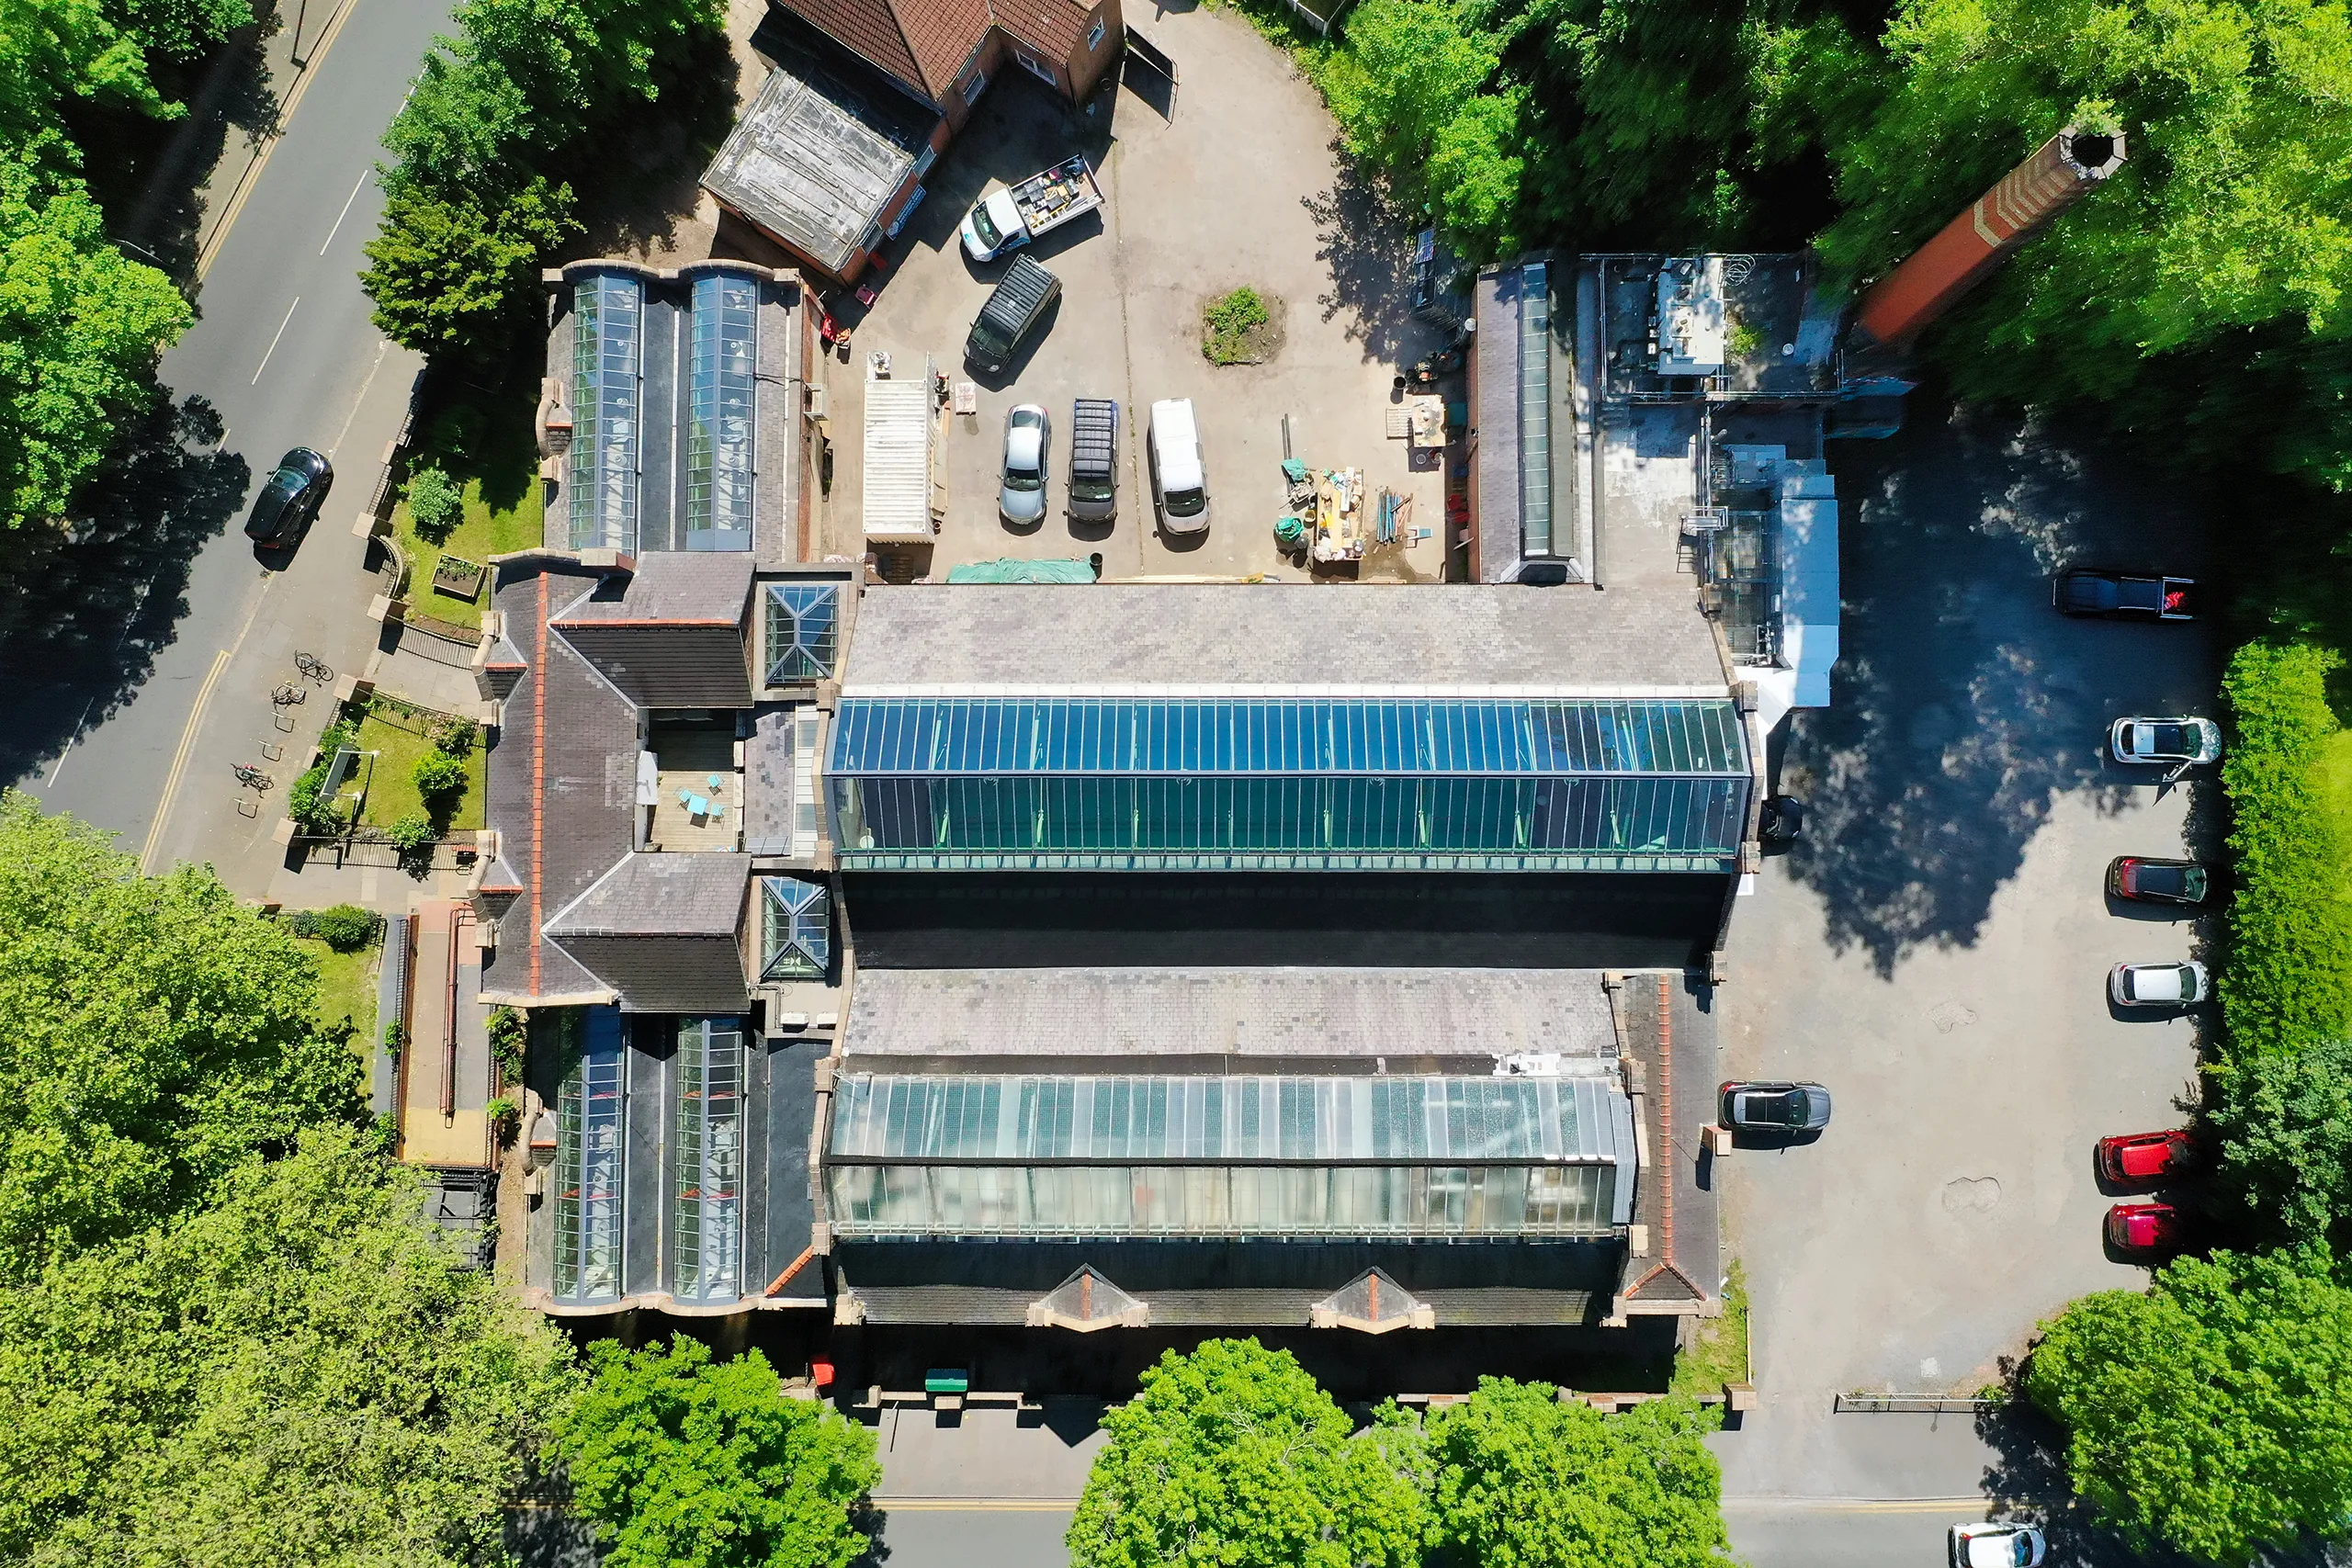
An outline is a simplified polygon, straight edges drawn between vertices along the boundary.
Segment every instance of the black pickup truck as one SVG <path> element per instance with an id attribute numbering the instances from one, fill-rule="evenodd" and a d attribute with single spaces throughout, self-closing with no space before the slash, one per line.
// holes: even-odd
<path id="1" fill-rule="evenodd" d="M 2053 579 L 2053 606 L 2067 615 L 2175 621 L 2194 619 L 2196 604 L 2195 581 L 2188 578 L 2079 567 L 2061 572 Z"/>

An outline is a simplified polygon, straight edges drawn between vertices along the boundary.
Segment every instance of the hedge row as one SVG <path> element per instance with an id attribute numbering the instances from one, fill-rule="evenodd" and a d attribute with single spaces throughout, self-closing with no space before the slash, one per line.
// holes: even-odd
<path id="1" fill-rule="evenodd" d="M 2352 1021 L 2352 899 L 2345 892 L 2345 833 L 2323 795 L 2318 765 L 2338 727 L 2327 699 L 2326 679 L 2339 661 L 2335 651 L 2312 646 L 2257 642 L 2242 647 L 2233 658 L 2223 685 L 2237 732 L 2222 773 L 2234 819 L 2229 843 L 2235 855 L 2238 885 L 2232 907 L 2228 959 L 2221 989 L 2230 1055 L 2241 1056 L 2295 1052 L 2344 1036 Z"/>

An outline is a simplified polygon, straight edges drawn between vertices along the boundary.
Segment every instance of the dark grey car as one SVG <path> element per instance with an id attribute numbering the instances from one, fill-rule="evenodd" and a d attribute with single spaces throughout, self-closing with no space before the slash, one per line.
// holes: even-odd
<path id="1" fill-rule="evenodd" d="M 307 447 L 290 449 L 266 480 L 255 499 L 243 531 L 257 543 L 272 546 L 288 545 L 315 518 L 334 479 L 329 459 Z"/>
<path id="2" fill-rule="evenodd" d="M 1831 1096 L 1823 1086 L 1814 1083 L 1770 1081 L 1723 1083 L 1719 1091 L 1721 1124 L 1735 1131 L 1783 1134 L 1817 1131 L 1828 1125 L 1832 1110 Z"/>

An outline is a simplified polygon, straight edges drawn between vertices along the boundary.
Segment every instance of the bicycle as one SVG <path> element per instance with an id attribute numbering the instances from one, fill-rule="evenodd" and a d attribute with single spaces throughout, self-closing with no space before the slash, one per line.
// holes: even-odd
<path id="1" fill-rule="evenodd" d="M 271 775 L 253 765 L 245 763 L 232 764 L 232 769 L 240 784 L 266 792 L 274 786 L 274 780 Z"/>
<path id="2" fill-rule="evenodd" d="M 272 694 L 272 701 L 275 705 L 285 706 L 303 704 L 307 697 L 307 689 L 289 683 L 283 683 L 275 688 Z"/>
<path id="3" fill-rule="evenodd" d="M 306 677 L 322 684 L 334 679 L 334 671 L 322 661 L 304 652 L 297 652 L 293 658 L 298 671 Z"/>

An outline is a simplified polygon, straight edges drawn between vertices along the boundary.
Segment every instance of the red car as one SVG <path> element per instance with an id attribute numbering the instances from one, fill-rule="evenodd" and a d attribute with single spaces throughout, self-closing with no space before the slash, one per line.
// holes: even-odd
<path id="1" fill-rule="evenodd" d="M 2170 1205 L 2160 1203 L 2134 1203 L 2112 1205 L 2106 1219 L 2106 1239 L 2118 1255 L 2160 1262 L 2177 1255 L 2185 1247 L 2184 1228 L 2177 1212 Z"/>
<path id="2" fill-rule="evenodd" d="M 2179 1177 L 2194 1161 L 2194 1151 L 2187 1134 L 2180 1129 L 2103 1137 L 2097 1145 L 2098 1168 L 2106 1180 L 2116 1185 L 2154 1185 Z"/>

